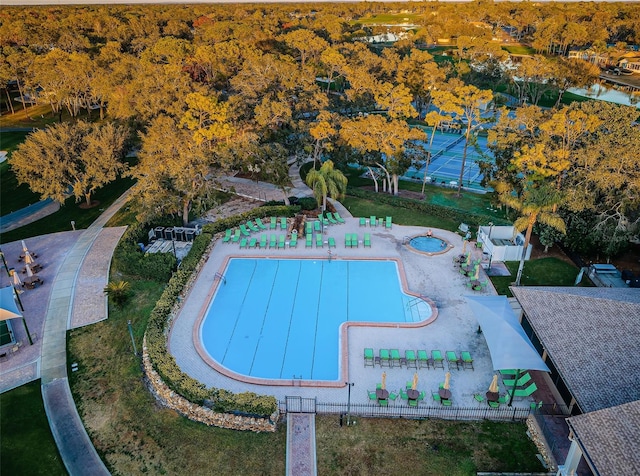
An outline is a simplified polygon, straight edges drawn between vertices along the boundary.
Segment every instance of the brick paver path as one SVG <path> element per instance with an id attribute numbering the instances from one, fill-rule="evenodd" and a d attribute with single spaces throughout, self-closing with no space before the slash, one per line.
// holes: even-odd
<path id="1" fill-rule="evenodd" d="M 287 476 L 317 476 L 316 457 L 315 424 L 315 414 L 304 413 L 287 413 L 287 439 L 286 472 Z"/>

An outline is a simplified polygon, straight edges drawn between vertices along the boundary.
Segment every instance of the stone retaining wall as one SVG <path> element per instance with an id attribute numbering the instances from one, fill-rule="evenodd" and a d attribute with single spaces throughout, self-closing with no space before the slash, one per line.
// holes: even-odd
<path id="1" fill-rule="evenodd" d="M 191 420 L 203 423 L 210 426 L 215 426 L 228 429 L 261 432 L 275 432 L 279 415 L 277 411 L 270 419 L 214 412 L 210 409 L 193 403 L 170 389 L 153 368 L 147 352 L 146 338 L 143 344 L 143 370 L 147 378 L 148 384 L 152 393 L 163 405 L 176 411 Z"/>

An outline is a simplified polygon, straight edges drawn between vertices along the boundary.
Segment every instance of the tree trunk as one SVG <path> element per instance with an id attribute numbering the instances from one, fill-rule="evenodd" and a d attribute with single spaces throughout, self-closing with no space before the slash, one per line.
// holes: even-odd
<path id="1" fill-rule="evenodd" d="M 397 196 L 399 192 L 399 185 L 398 187 L 399 178 L 397 174 L 393 174 L 392 179 L 394 188 L 393 195 Z"/>
<path id="2" fill-rule="evenodd" d="M 10 95 L 7 87 L 5 90 L 7 97 L 9 107 L 12 115 L 16 113 L 15 112 Z"/>
<path id="3" fill-rule="evenodd" d="M 457 197 L 461 197 L 461 191 L 462 185 L 465 166 L 468 146 L 472 123 L 469 121 L 467 125 L 467 130 L 465 136 L 465 145 L 464 145 L 462 161 L 459 178 L 458 188 L 457 193 Z"/>
<path id="4" fill-rule="evenodd" d="M 183 203 L 182 218 L 183 226 L 187 226 L 189 222 L 189 220 L 190 200 L 186 199 L 184 199 Z"/>
<path id="5" fill-rule="evenodd" d="M 17 79 L 17 84 L 20 96 L 23 106 L 24 112 L 25 110 L 26 117 L 30 119 L 30 117 L 27 110 L 26 101 L 24 97 L 24 96 L 21 84 L 19 79 Z"/>
<path id="6" fill-rule="evenodd" d="M 85 200 L 88 207 L 91 207 L 91 192 L 87 192 L 86 194 L 85 192 Z"/>
<path id="7" fill-rule="evenodd" d="M 367 166 L 367 167 L 372 178 L 374 182 L 374 188 L 376 193 L 380 192 L 379 191 L 378 181 L 371 167 Z"/>
<path id="8" fill-rule="evenodd" d="M 515 282 L 515 286 L 520 286 L 521 279 L 523 271 L 526 254 L 529 244 L 533 228 L 534 225 L 537 219 L 537 214 L 530 216 L 528 226 L 526 231 L 525 238 L 525 242 L 524 242 L 519 265 Z"/>
<path id="9" fill-rule="evenodd" d="M 436 130 L 437 126 L 437 122 L 436 124 L 434 124 L 431 136 L 429 143 L 429 148 L 427 154 L 427 159 L 425 163 L 425 170 L 423 178 L 422 191 L 420 192 L 424 195 L 426 180 L 427 175 L 428 177 L 428 168 L 430 164 L 431 158 L 432 145 Z"/>

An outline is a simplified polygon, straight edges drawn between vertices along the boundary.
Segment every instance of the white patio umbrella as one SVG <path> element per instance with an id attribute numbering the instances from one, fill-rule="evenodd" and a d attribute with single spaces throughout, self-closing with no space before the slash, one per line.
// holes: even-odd
<path id="1" fill-rule="evenodd" d="M 28 249 L 26 245 L 24 240 L 21 240 L 22 248 L 23 252 L 26 253 L 28 252 Z"/>
<path id="2" fill-rule="evenodd" d="M 479 271 L 480 267 L 479 265 L 475 265 L 475 270 L 473 276 L 471 276 L 471 279 L 477 281 L 479 278 Z"/>
<path id="3" fill-rule="evenodd" d="M 31 265 L 35 263 L 34 259 L 31 254 L 28 250 L 25 250 L 24 253 L 24 262 L 27 264 Z"/>
<path id="4" fill-rule="evenodd" d="M 26 264 L 25 266 L 27 277 L 33 277 L 34 275 L 34 274 L 29 264 Z"/>
<path id="5" fill-rule="evenodd" d="M 10 271 L 10 273 L 12 280 L 13 285 L 15 288 L 23 286 L 22 285 L 22 283 L 17 272 L 12 268 Z"/>
<path id="6" fill-rule="evenodd" d="M 417 389 L 418 379 L 418 375 L 417 373 L 418 372 L 414 373 L 412 384 L 412 390 L 416 390 Z"/>
<path id="7" fill-rule="evenodd" d="M 445 375 L 445 380 L 443 386 L 444 389 L 450 389 L 450 376 L 451 376 L 450 372 L 447 372 Z"/>
<path id="8" fill-rule="evenodd" d="M 491 392 L 497 393 L 498 391 L 498 374 L 494 375 L 491 383 L 488 390 Z"/>
<path id="9" fill-rule="evenodd" d="M 386 372 L 384 372 L 382 373 L 381 388 L 384 389 L 385 389 L 386 385 Z"/>

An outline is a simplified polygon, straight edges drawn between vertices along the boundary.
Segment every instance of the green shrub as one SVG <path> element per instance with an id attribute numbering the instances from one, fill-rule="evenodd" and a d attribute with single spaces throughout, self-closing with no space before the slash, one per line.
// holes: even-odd
<path id="1" fill-rule="evenodd" d="M 309 211 L 311 210 L 315 210 L 319 207 L 318 206 L 317 200 L 313 197 L 303 197 L 298 199 L 298 206 L 299 204 L 301 210 Z"/>

